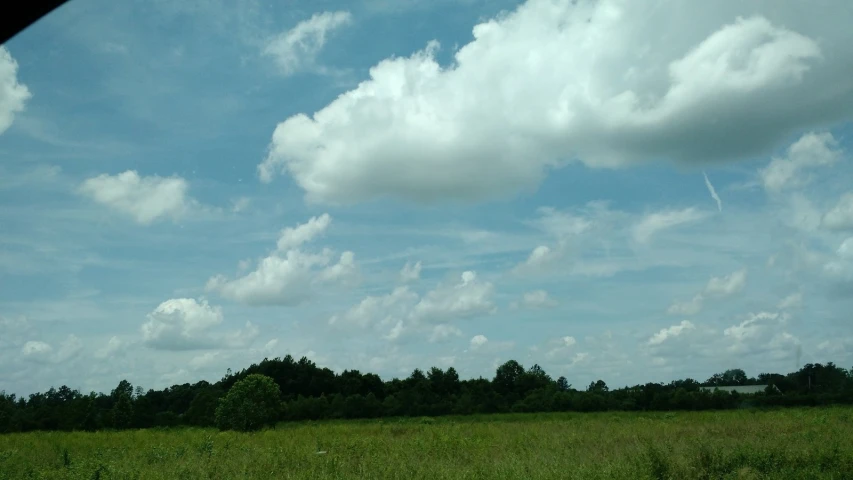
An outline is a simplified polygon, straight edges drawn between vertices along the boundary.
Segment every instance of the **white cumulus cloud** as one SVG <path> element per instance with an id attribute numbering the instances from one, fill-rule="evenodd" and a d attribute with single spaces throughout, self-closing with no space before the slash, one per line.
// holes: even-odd
<path id="1" fill-rule="evenodd" d="M 385 340 L 397 341 L 420 334 L 424 335 L 429 341 L 434 342 L 461 335 L 461 331 L 452 322 L 491 314 L 497 311 L 493 301 L 494 287 L 491 283 L 478 280 L 475 272 L 467 271 L 461 274 L 461 282 L 453 284 L 441 284 L 421 295 L 411 290 L 409 286 L 397 286 L 391 293 L 380 296 L 368 296 L 342 314 L 332 316 L 329 320 L 329 324 L 343 328 L 350 326 L 378 331 Z"/>
<path id="2" fill-rule="evenodd" d="M 24 359 L 38 363 L 55 364 L 60 364 L 68 361 L 75 357 L 83 351 L 83 343 L 78 337 L 72 334 L 67 336 L 59 345 L 55 350 L 52 345 L 43 341 L 27 341 L 23 346 L 21 350 Z"/>
<path id="3" fill-rule="evenodd" d="M 529 0 L 513 11 L 474 26 L 472 41 L 457 50 L 449 66 L 436 62 L 437 41 L 410 56 L 388 58 L 370 68 L 370 78 L 311 115 L 302 113 L 286 118 L 275 130 L 267 157 L 257 168 L 264 182 L 285 171 L 316 201 L 342 203 L 362 201 L 381 196 L 395 196 L 415 201 L 472 200 L 505 195 L 536 187 L 549 169 L 577 160 L 591 166 L 617 166 L 657 159 L 688 163 L 747 158 L 772 149 L 791 133 L 850 115 L 853 96 L 848 80 L 853 72 L 853 49 L 849 41 L 849 16 L 837 15 L 815 23 L 816 11 L 794 2 L 775 2 L 759 16 L 751 4 L 730 0 L 710 3 L 663 1 L 651 6 L 625 0 L 569 1 Z"/>
<path id="4" fill-rule="evenodd" d="M 493 313 L 497 310 L 493 302 L 494 286 L 489 282 L 484 282 L 477 279 L 476 272 L 466 271 L 461 274 L 461 282 L 451 285 L 441 285 L 426 294 L 414 307 L 411 315 L 413 319 L 420 322 L 435 323 L 443 323 L 456 318 L 469 318 Z"/>
<path id="5" fill-rule="evenodd" d="M 0 134 L 2 134 L 12 125 L 15 115 L 23 111 L 26 103 L 32 95 L 26 85 L 19 83 L 17 76 L 18 72 L 18 65 L 5 46 L 0 45 Z"/>
<path id="6" fill-rule="evenodd" d="M 728 342 L 727 351 L 732 354 L 742 356 L 761 354 L 770 359 L 777 360 L 787 358 L 794 360 L 801 344 L 800 339 L 783 329 L 788 319 L 787 315 L 774 312 L 749 313 L 744 320 L 738 324 L 726 328 L 723 333 Z"/>
<path id="7" fill-rule="evenodd" d="M 829 230 L 840 231 L 853 231 L 853 192 L 843 194 L 835 206 L 823 216 L 822 225 Z"/>
<path id="8" fill-rule="evenodd" d="M 777 192 L 787 188 L 803 186 L 809 180 L 805 172 L 816 167 L 832 165 L 841 157 L 841 153 L 838 149 L 838 143 L 830 133 L 816 133 L 812 132 L 804 135 L 787 149 L 787 157 L 773 158 L 767 166 L 758 172 L 766 190 L 773 192 Z"/>
<path id="9" fill-rule="evenodd" d="M 222 275 L 216 275 L 208 280 L 206 290 L 216 292 L 225 298 L 249 305 L 280 305 L 293 306 L 303 303 L 311 297 L 316 286 L 324 284 L 351 284 L 356 281 L 358 273 L 354 253 L 350 251 L 341 252 L 336 262 L 334 252 L 327 248 L 315 253 L 305 251 L 302 247 L 323 233 L 331 223 L 331 217 L 326 214 L 317 217 L 313 217 L 306 223 L 282 230 L 277 243 L 277 250 L 260 260 L 255 270 L 231 280 Z"/>
<path id="10" fill-rule="evenodd" d="M 671 315 L 683 315 L 690 316 L 695 315 L 702 310 L 704 298 L 702 294 L 696 294 L 691 300 L 683 302 L 675 302 L 668 308 L 667 313 Z"/>
<path id="11" fill-rule="evenodd" d="M 470 339 L 470 347 L 473 349 L 477 349 L 483 346 L 488 342 L 488 338 L 483 335 L 476 335 Z"/>
<path id="12" fill-rule="evenodd" d="M 77 191 L 96 202 L 117 211 L 130 216 L 138 223 L 146 225 L 165 217 L 177 218 L 185 214 L 195 202 L 187 196 L 188 184 L 182 177 L 141 176 L 135 171 L 129 170 L 116 175 L 103 174 L 84 181 Z"/>
<path id="13" fill-rule="evenodd" d="M 224 318 L 221 307 L 209 305 L 205 299 L 200 301 L 190 298 L 175 298 L 161 303 L 155 310 L 148 314 L 147 319 L 141 328 L 144 343 L 153 348 L 165 350 L 188 350 L 211 347 L 211 343 L 208 333 L 209 329 L 222 323 Z"/>
<path id="14" fill-rule="evenodd" d="M 47 343 L 42 341 L 27 341 L 23 346 L 21 352 L 25 358 L 40 362 L 48 362 L 54 349 Z"/>
<path id="15" fill-rule="evenodd" d="M 796 292 L 787 296 L 780 301 L 777 308 L 781 310 L 785 310 L 802 307 L 803 302 L 803 298 L 802 293 Z"/>
<path id="16" fill-rule="evenodd" d="M 652 346 L 659 345 L 665 342 L 670 338 L 677 337 L 683 334 L 687 331 L 695 329 L 695 325 L 691 322 L 687 320 L 683 320 L 680 324 L 664 328 L 652 336 L 648 341 L 648 345 Z"/>
<path id="17" fill-rule="evenodd" d="M 112 336 L 104 347 L 98 350 L 94 354 L 95 358 L 102 359 L 106 359 L 112 357 L 117 354 L 122 352 L 123 347 L 124 349 L 128 345 L 116 336 Z"/>
<path id="18" fill-rule="evenodd" d="M 283 229 L 277 242 L 277 248 L 281 251 L 287 251 L 299 247 L 325 232 L 331 224 L 331 218 L 328 214 L 324 214 L 318 217 L 312 217 L 306 223 Z"/>
<path id="19" fill-rule="evenodd" d="M 712 277 L 708 282 L 705 289 L 705 294 L 712 296 L 717 296 L 722 297 L 732 295 L 743 290 L 746 284 L 747 274 L 747 269 L 742 269 L 722 277 Z"/>

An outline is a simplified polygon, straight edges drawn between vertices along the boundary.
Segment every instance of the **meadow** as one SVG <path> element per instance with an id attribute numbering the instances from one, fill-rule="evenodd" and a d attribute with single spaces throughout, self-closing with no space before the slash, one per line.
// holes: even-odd
<path id="1" fill-rule="evenodd" d="M 255 433 L 220 432 L 212 429 L 190 428 L 87 432 L 36 432 L 0 435 L 0 479 L 323 479 L 367 478 L 386 479 L 763 479 L 853 479 L 853 407 L 825 407 L 820 408 L 659 413 L 561 413 L 289 423 Z"/>

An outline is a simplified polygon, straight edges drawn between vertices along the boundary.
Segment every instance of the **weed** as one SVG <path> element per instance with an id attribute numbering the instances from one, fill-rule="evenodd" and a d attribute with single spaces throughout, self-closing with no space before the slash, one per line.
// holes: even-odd
<path id="1" fill-rule="evenodd" d="M 288 478 L 292 480 L 322 478 L 452 479 L 689 479 L 832 479 L 853 478 L 853 422 L 846 421 L 853 411 L 849 406 L 768 411 L 680 412 L 676 415 L 640 413 L 569 413 L 397 419 L 378 421 L 328 421 L 285 424 L 278 429 L 249 434 L 194 428 L 135 430 L 116 432 L 39 432 L 0 435 L 0 480 L 30 478 L 171 480 L 187 478 L 244 479 Z"/>

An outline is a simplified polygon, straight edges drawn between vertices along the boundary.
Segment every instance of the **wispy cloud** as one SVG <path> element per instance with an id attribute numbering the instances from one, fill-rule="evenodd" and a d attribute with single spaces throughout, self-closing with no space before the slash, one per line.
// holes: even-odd
<path id="1" fill-rule="evenodd" d="M 325 45 L 328 37 L 332 32 L 352 22 L 352 15 L 346 11 L 316 13 L 309 19 L 301 22 L 291 29 L 275 37 L 265 46 L 263 53 L 274 58 L 283 75 L 288 76 L 306 70 L 323 71 L 316 63 L 316 58 Z"/>

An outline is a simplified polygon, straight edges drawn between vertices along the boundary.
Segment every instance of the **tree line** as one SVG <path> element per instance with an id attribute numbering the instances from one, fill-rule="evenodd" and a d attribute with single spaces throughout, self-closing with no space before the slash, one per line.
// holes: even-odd
<path id="1" fill-rule="evenodd" d="M 146 391 L 123 379 L 110 393 L 83 393 L 65 386 L 22 397 L 0 391 L 0 433 L 40 430 L 86 430 L 217 425 L 217 411 L 240 410 L 225 397 L 236 383 L 252 375 L 268 376 L 276 392 L 265 401 L 276 421 L 483 414 L 505 412 L 695 410 L 740 408 L 746 406 L 796 406 L 853 403 L 853 368 L 846 370 L 831 363 L 807 365 L 789 374 L 763 373 L 752 379 L 738 368 L 713 375 L 702 383 L 690 378 L 663 383 L 652 383 L 612 389 L 601 379 L 581 388 L 574 388 L 565 377 L 552 378 L 538 364 L 526 369 L 518 361 L 510 360 L 498 367 L 493 378 L 460 379 L 455 369 L 431 368 L 425 372 L 417 368 L 407 378 L 384 381 L 376 374 L 347 370 L 338 374 L 327 368 L 321 368 L 305 357 L 297 361 L 289 355 L 283 358 L 266 359 L 236 373 L 229 370 L 217 383 L 202 381 Z M 758 395 L 746 396 L 719 390 L 710 391 L 701 387 L 765 384 L 775 386 Z M 243 428 L 225 421 L 225 428 Z"/>

